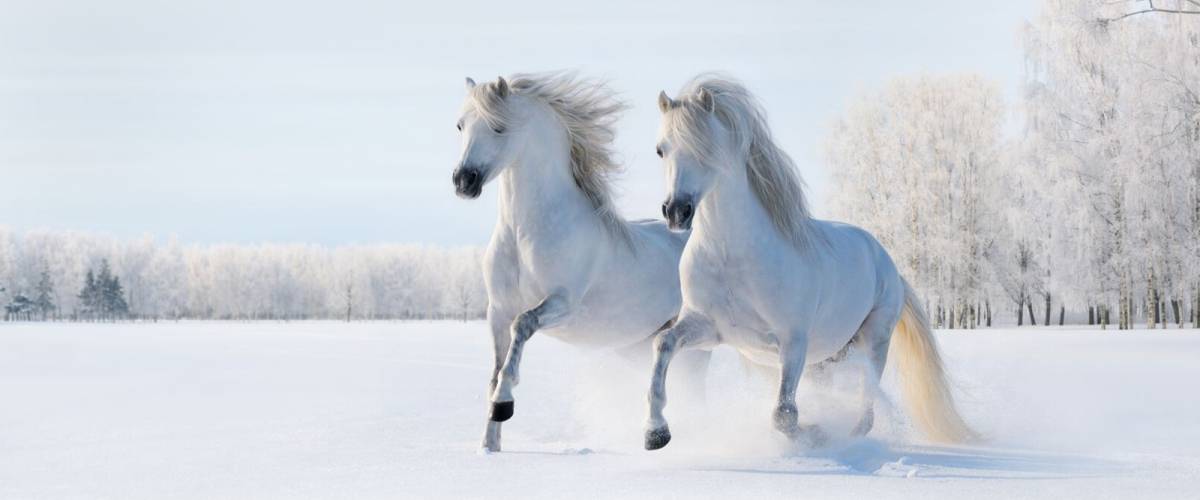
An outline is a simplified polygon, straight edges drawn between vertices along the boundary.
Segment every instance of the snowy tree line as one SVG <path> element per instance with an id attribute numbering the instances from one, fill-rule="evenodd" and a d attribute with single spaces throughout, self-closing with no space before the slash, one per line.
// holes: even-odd
<path id="1" fill-rule="evenodd" d="M 482 318 L 486 305 L 480 269 L 481 250 L 474 248 L 449 249 L 414 245 L 371 245 L 331 247 L 294 244 L 230 245 L 183 245 L 174 240 L 161 242 L 149 237 L 128 241 L 103 236 L 71 232 L 35 231 L 19 234 L 0 228 L 0 303 L 14 307 L 19 296 L 42 305 L 26 305 L 18 319 L 86 320 L 125 317 L 140 319 L 375 319 Z"/>
<path id="2" fill-rule="evenodd" d="M 826 142 L 826 159 L 834 180 L 830 202 L 833 216 L 871 229 L 892 252 L 899 268 L 921 292 L 938 324 L 953 327 L 989 326 L 997 313 L 1020 324 L 1080 322 L 1130 328 L 1139 321 L 1151 326 L 1200 324 L 1200 16 L 1168 12 L 1175 10 L 1200 11 L 1196 2 L 1154 2 L 1152 10 L 1138 11 L 1138 3 L 1097 0 L 1047 0 L 1040 15 L 1022 28 L 1027 73 L 1018 104 L 1005 105 L 999 85 L 970 74 L 899 78 L 857 100 L 835 124 Z"/>

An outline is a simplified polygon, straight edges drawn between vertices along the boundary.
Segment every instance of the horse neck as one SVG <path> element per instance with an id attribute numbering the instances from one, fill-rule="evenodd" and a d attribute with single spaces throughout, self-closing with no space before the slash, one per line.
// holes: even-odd
<path id="1" fill-rule="evenodd" d="M 759 241 L 759 232 L 772 227 L 770 216 L 752 189 L 744 166 L 733 171 L 721 173 L 711 189 L 704 197 L 697 208 L 696 218 L 693 232 L 720 238 L 728 242 L 746 242 Z"/>
<path id="2" fill-rule="evenodd" d="M 543 132 L 535 134 L 535 138 L 530 139 L 516 160 L 501 174 L 500 187 L 501 213 L 515 225 L 537 224 L 549 218 L 573 215 L 580 210 L 592 212 L 586 208 L 591 204 L 576 185 L 570 168 L 570 145 L 565 131 L 552 128 L 559 125 L 544 124 L 537 127 Z"/>

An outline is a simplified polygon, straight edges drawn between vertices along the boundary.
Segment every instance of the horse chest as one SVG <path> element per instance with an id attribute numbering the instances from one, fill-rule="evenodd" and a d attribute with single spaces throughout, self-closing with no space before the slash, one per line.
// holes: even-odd
<path id="1" fill-rule="evenodd" d="M 721 341 L 742 349 L 772 351 L 778 343 L 762 313 L 756 298 L 752 281 L 757 270 L 753 268 L 751 259 L 744 255 L 726 253 L 718 251 L 699 252 L 691 256 L 684 301 L 693 309 L 705 314 L 716 323 Z"/>

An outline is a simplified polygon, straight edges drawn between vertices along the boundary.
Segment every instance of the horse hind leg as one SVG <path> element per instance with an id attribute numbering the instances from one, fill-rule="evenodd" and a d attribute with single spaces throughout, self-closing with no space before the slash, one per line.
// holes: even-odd
<path id="1" fill-rule="evenodd" d="M 835 366 L 845 360 L 849 355 L 849 351 L 857 338 L 857 334 L 850 341 L 837 352 L 826 359 L 807 368 L 808 373 L 806 375 L 808 379 L 818 384 L 828 384 Z"/>
<path id="2" fill-rule="evenodd" d="M 860 398 L 861 417 L 851 432 L 852 437 L 865 436 L 874 426 L 874 400 L 880 389 L 880 383 L 885 365 L 892 333 L 899 316 L 898 312 L 888 314 L 877 309 L 870 314 L 856 334 L 851 343 L 868 355 L 863 371 Z"/>

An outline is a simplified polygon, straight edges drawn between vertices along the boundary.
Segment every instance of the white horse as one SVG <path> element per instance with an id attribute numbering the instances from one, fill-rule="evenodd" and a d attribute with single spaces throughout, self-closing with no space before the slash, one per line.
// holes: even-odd
<path id="1" fill-rule="evenodd" d="M 501 423 L 513 415 L 513 399 L 524 343 L 538 330 L 570 343 L 604 347 L 628 347 L 643 343 L 647 353 L 651 338 L 675 318 L 681 303 L 677 265 L 688 235 L 670 231 L 663 222 L 626 222 L 614 211 L 608 189 L 609 175 L 619 169 L 610 151 L 616 114 L 625 108 L 603 84 L 561 74 L 519 75 L 479 85 L 467 78 L 467 95 L 457 127 L 462 133 L 462 157 L 452 177 L 459 197 L 476 199 L 487 182 L 499 178 L 499 217 L 482 265 L 489 300 L 487 314 L 494 342 L 494 367 L 489 388 L 491 411 L 482 445 L 485 451 L 500 451 Z M 692 360 L 704 365 L 707 354 Z"/>
<path id="2" fill-rule="evenodd" d="M 863 413 L 852 433 L 863 436 L 873 425 L 872 401 L 891 345 L 897 355 L 905 398 L 912 417 L 932 440 L 962 441 L 973 435 L 956 412 L 930 325 L 912 289 L 898 273 L 889 255 L 869 233 L 850 225 L 813 219 L 807 210 L 802 183 L 790 158 L 774 144 L 762 109 L 743 86 L 723 77 L 701 75 L 687 85 L 677 101 L 661 93 L 658 101 L 662 115 L 657 152 L 664 159 L 670 193 L 662 208 L 672 230 L 692 230 L 680 266 L 684 304 L 675 324 L 656 338 L 645 447 L 652 450 L 666 446 L 671 436 L 664 415 L 666 369 L 677 350 L 729 344 L 754 363 L 780 368 L 779 394 L 773 415 L 775 428 L 794 439 L 803 437 L 818 444 L 823 438 L 819 428 L 798 424 L 795 396 L 799 378 L 810 360 L 841 359 L 850 345 L 866 351 L 871 362 L 862 397 Z"/>

